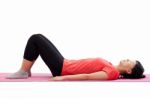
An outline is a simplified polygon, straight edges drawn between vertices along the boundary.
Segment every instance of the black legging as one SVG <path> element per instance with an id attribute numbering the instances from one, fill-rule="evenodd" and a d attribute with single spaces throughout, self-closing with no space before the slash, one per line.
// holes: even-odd
<path id="1" fill-rule="evenodd" d="M 61 74 L 64 58 L 54 45 L 53 45 L 51 41 L 46 38 L 46 37 L 41 34 L 33 34 L 28 40 L 27 44 L 25 49 L 23 58 L 30 61 L 36 60 L 39 55 L 40 55 L 43 60 L 50 70 L 53 76 L 60 76 Z"/>

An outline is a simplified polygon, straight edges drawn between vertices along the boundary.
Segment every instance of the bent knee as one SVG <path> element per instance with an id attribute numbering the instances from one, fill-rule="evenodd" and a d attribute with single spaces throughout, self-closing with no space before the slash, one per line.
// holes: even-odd
<path id="1" fill-rule="evenodd" d="M 37 38 L 43 35 L 39 33 L 36 34 L 33 34 L 29 37 L 32 38 Z"/>
<path id="2" fill-rule="evenodd" d="M 36 34 L 32 34 L 29 39 L 32 40 L 36 39 L 41 38 L 42 34 L 38 33 Z"/>
<path id="3" fill-rule="evenodd" d="M 38 37 L 42 35 L 43 34 L 38 33 L 36 34 L 32 34 L 31 37 Z"/>

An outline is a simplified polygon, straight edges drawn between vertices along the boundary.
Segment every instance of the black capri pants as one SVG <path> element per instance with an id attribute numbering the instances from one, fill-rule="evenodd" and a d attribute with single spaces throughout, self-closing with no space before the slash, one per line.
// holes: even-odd
<path id="1" fill-rule="evenodd" d="M 48 67 L 49 68 L 51 72 L 54 77 L 56 76 L 60 76 L 61 74 L 64 58 L 58 50 L 52 43 L 51 41 L 46 38 L 46 37 L 41 34 L 33 34 L 28 40 L 24 51 L 24 55 L 23 58 L 27 60 L 32 61 L 36 60 L 39 55 L 40 55 L 42 59 Z"/>

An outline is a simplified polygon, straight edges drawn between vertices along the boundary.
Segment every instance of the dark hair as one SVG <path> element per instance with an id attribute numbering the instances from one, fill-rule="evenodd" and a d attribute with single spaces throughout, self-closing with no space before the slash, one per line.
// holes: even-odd
<path id="1" fill-rule="evenodd" d="M 121 74 L 122 78 L 126 78 L 133 79 L 145 78 L 145 75 L 143 75 L 144 69 L 142 65 L 139 61 L 136 60 L 136 64 L 132 70 L 132 73 L 130 74 L 126 74 L 128 73 Z"/>

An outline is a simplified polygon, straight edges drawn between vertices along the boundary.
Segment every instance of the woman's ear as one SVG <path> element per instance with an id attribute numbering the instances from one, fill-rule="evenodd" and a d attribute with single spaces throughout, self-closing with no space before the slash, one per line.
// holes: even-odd
<path id="1" fill-rule="evenodd" d="M 126 72 L 127 74 L 131 74 L 132 72 L 132 70 L 131 69 L 127 69 Z"/>

